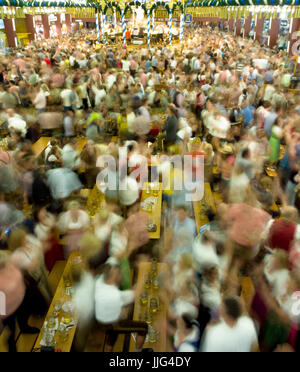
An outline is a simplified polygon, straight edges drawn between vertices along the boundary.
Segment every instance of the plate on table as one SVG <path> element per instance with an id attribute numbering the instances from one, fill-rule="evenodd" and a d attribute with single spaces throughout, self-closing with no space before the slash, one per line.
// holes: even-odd
<path id="1" fill-rule="evenodd" d="M 144 200 L 143 205 L 143 209 L 146 210 L 150 209 L 154 209 L 157 203 L 158 198 L 153 196 L 150 197 Z"/>

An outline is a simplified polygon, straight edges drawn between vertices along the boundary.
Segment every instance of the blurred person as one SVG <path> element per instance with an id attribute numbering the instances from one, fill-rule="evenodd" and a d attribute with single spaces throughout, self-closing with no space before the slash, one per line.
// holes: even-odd
<path id="1" fill-rule="evenodd" d="M 83 210 L 78 202 L 73 201 L 68 204 L 68 210 L 60 215 L 59 220 L 59 226 L 61 233 L 65 234 L 67 242 L 64 253 L 67 259 L 72 252 L 78 250 L 78 245 L 81 237 L 89 230 L 90 226 L 90 218 L 87 212 Z"/>
<path id="2" fill-rule="evenodd" d="M 121 282 L 120 270 L 118 266 L 111 266 L 109 265 L 103 275 L 97 280 L 95 290 L 96 312 L 96 319 L 106 330 L 108 335 L 107 342 L 106 351 L 112 351 L 117 339 L 118 334 L 137 333 L 135 351 L 141 351 L 148 331 L 147 323 L 122 319 L 122 312 L 123 308 L 133 302 L 138 294 L 135 293 L 134 290 L 120 291 L 119 287 Z"/>
<path id="3" fill-rule="evenodd" d="M 229 299 L 224 299 L 221 310 L 221 314 L 220 316 L 221 320 L 219 323 L 208 328 L 204 337 L 204 340 L 200 350 L 203 352 L 253 352 L 257 351 L 258 345 L 258 338 L 254 323 L 249 317 L 243 316 L 240 301 L 234 298 L 227 298 Z"/>

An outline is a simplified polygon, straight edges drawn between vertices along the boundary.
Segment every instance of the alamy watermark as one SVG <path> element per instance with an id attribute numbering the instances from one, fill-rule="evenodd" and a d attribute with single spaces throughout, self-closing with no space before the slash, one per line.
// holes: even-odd
<path id="1" fill-rule="evenodd" d="M 185 193 L 185 200 L 188 202 L 201 201 L 204 195 L 204 155 L 188 155 L 182 156 L 178 155 L 170 156 L 165 155 L 159 156 L 153 156 L 149 159 L 144 156 L 138 154 L 128 157 L 127 149 L 120 149 L 118 159 L 110 155 L 103 155 L 98 158 L 97 163 L 97 167 L 104 169 L 97 175 L 97 187 L 102 191 L 130 191 L 130 184 L 127 177 L 137 180 L 139 189 L 145 189 L 145 183 L 150 182 L 156 185 L 161 176 L 162 187 L 163 191 L 171 191 L 179 192 L 181 191 Z M 132 170 L 128 175 L 128 169 Z"/>
<path id="2" fill-rule="evenodd" d="M 6 316 L 6 296 L 4 292 L 0 291 L 0 316 Z"/>

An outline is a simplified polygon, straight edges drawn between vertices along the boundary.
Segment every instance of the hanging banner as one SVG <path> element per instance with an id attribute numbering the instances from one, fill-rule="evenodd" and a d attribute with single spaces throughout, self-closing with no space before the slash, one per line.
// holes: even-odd
<path id="1" fill-rule="evenodd" d="M 188 24 L 192 23 L 193 19 L 193 16 L 190 14 L 185 14 L 184 18 L 184 22 Z"/>

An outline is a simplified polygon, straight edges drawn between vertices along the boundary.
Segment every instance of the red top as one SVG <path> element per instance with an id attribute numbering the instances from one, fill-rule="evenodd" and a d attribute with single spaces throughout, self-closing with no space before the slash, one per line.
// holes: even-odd
<path id="1" fill-rule="evenodd" d="M 292 242 L 293 242 L 296 229 L 296 225 L 293 223 L 283 220 L 275 220 L 270 229 L 269 238 L 269 247 L 273 249 L 282 249 L 288 252 L 289 252 L 292 246 Z"/>

